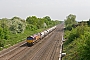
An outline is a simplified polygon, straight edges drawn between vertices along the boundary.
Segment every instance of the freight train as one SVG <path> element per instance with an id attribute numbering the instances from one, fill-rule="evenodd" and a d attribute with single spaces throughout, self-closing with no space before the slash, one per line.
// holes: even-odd
<path id="1" fill-rule="evenodd" d="M 33 45 L 33 44 L 41 39 L 42 39 L 51 32 L 56 29 L 56 26 L 53 27 L 48 29 L 42 32 L 35 34 L 31 36 L 28 36 L 26 42 L 27 42 L 27 46 Z"/>

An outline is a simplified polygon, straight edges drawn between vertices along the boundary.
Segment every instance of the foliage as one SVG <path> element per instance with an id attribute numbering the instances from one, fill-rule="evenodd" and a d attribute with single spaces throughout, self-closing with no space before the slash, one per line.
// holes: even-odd
<path id="1" fill-rule="evenodd" d="M 75 22 L 76 16 L 72 14 L 70 14 L 70 15 L 66 17 L 65 22 L 66 29 L 71 30 L 72 30 L 73 23 L 74 24 L 76 24 L 76 20 Z"/>
<path id="2" fill-rule="evenodd" d="M 51 20 L 52 19 L 48 16 L 46 16 L 42 18 L 38 18 L 35 16 L 30 16 L 26 18 L 26 22 L 32 26 L 32 25 L 37 27 L 34 29 L 37 29 L 49 27 L 53 26 L 57 24 L 58 24 L 59 21 L 55 21 Z"/>
<path id="3" fill-rule="evenodd" d="M 0 26 L 0 47 L 4 47 L 4 40 L 2 39 L 6 39 L 7 40 L 9 38 L 8 33 L 9 33 L 7 29 L 8 28 L 1 28 Z"/>
<path id="4" fill-rule="evenodd" d="M 36 16 L 31 16 L 33 17 L 28 16 L 30 17 L 27 17 L 26 21 L 30 24 L 35 25 L 37 25 L 38 19 Z"/>
<path id="5" fill-rule="evenodd" d="M 85 25 L 80 25 L 82 26 L 79 26 L 75 28 L 74 28 L 70 31 L 65 31 L 65 35 L 67 39 L 65 43 L 64 44 L 64 52 L 68 53 L 67 54 L 63 59 L 64 60 L 90 60 L 90 27 L 89 27 Z M 67 32 L 68 34 L 66 34 Z M 68 33 L 68 32 L 69 32 L 70 33 Z"/>
<path id="6" fill-rule="evenodd" d="M 90 18 L 89 21 L 87 21 L 88 26 L 90 26 Z"/>
<path id="7" fill-rule="evenodd" d="M 0 39 L 0 47 L 4 47 L 4 40 Z"/>
<path id="8" fill-rule="evenodd" d="M 24 32 L 25 27 L 25 23 L 23 23 L 23 22 L 19 20 L 14 18 L 14 20 L 11 20 L 11 24 L 9 29 L 11 29 L 9 30 L 13 32 L 11 33 L 15 33 L 15 34 Z"/>
<path id="9" fill-rule="evenodd" d="M 81 41 L 77 44 L 79 45 L 79 49 L 78 50 L 79 54 L 78 55 L 80 56 L 79 60 L 90 60 L 90 32 L 85 32 L 85 34 L 81 36 L 80 40 L 81 38 Z"/>

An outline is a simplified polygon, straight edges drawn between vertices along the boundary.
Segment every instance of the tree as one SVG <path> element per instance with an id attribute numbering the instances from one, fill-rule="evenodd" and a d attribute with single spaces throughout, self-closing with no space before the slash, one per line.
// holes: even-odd
<path id="1" fill-rule="evenodd" d="M 23 20 L 21 18 L 14 16 L 16 17 L 14 17 L 10 20 L 16 20 L 14 19 Z"/>
<path id="2" fill-rule="evenodd" d="M 43 17 L 49 21 L 51 21 L 51 18 L 48 16 Z"/>
<path id="3" fill-rule="evenodd" d="M 24 30 L 26 26 L 24 22 L 21 21 L 23 20 L 13 19 L 15 20 L 11 20 L 11 23 L 9 28 L 12 33 L 16 33 L 15 34 L 24 32 Z"/>
<path id="4" fill-rule="evenodd" d="M 89 21 L 87 21 L 88 26 L 90 26 L 90 18 Z"/>
<path id="5" fill-rule="evenodd" d="M 37 25 L 38 19 L 36 16 L 32 16 L 31 18 L 30 16 L 26 18 L 26 21 L 30 24 Z"/>
<path id="6" fill-rule="evenodd" d="M 70 30 L 72 29 L 72 25 L 76 23 L 76 22 L 75 18 L 76 20 L 76 16 L 72 14 L 70 14 L 70 15 L 66 17 L 65 22 L 66 27 L 69 31 Z"/>
<path id="7" fill-rule="evenodd" d="M 44 20 L 42 18 L 38 18 L 37 26 L 38 28 L 39 29 L 44 27 Z"/>

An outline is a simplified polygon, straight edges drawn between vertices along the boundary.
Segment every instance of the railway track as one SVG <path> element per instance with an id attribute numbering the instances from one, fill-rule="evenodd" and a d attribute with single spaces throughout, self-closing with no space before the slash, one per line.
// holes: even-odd
<path id="1" fill-rule="evenodd" d="M 31 60 L 36 60 L 34 59 L 40 60 L 44 54 L 45 52 L 46 54 L 47 49 L 49 49 L 50 48 L 52 44 L 49 43 L 52 43 L 52 40 L 48 40 L 50 41 L 46 41 L 46 43 L 37 51 L 36 52 L 32 57 L 33 58 L 28 58 Z M 50 39 L 55 36 L 56 35 L 54 35 L 50 37 Z M 39 56 L 38 57 L 38 55 L 39 55 Z"/>
<path id="2" fill-rule="evenodd" d="M 15 45 L 10 47 L 11 48 L 5 49 L 4 50 L 0 52 L 0 58 L 2 54 L 3 57 L 3 55 L 8 53 L 6 52 L 11 52 L 9 51 L 16 49 L 20 46 L 24 45 L 25 43 L 25 41 L 21 42 Z"/>
<path id="3" fill-rule="evenodd" d="M 23 48 L 19 48 L 27 42 L 24 41 L 22 42 L 21 42 L 7 49 L 2 51 L 1 53 L 0 51 L 0 60 L 7 60 L 7 58 L 8 58 L 12 55 L 13 57 L 14 54 L 13 53 L 17 52 L 15 51 L 17 50 L 21 50 Z M 11 53 L 12 53 L 13 54 L 11 54 Z"/>
<path id="4" fill-rule="evenodd" d="M 19 58 L 16 60 L 31 60 L 34 56 L 36 53 L 36 51 L 39 51 L 41 49 L 39 48 L 43 46 L 43 43 L 47 42 L 45 43 L 47 43 L 48 38 L 52 36 L 50 35 L 54 33 L 53 32 L 51 33 L 43 39 L 33 46 L 24 54 L 25 55 L 21 57 L 23 58 Z M 28 58 L 28 56 L 29 56 L 29 57 Z"/>
<path id="5" fill-rule="evenodd" d="M 59 52 L 58 54 L 59 48 L 61 41 L 57 40 L 58 37 L 62 35 L 57 36 L 57 34 L 61 33 L 60 32 L 56 32 L 52 37 L 47 40 L 49 40 L 47 44 L 45 43 L 47 45 L 43 45 L 43 48 L 39 48 L 41 49 L 37 51 L 35 55 L 32 56 L 34 57 L 27 59 L 30 60 L 58 60 L 58 58 Z M 51 38 L 54 37 L 56 38 Z M 57 31 L 58 31 L 58 30 L 57 29 Z M 52 42 L 52 40 L 53 40 L 53 41 Z M 56 56 L 55 57 L 55 55 L 56 55 Z"/>
<path id="6" fill-rule="evenodd" d="M 63 35 L 60 35 L 64 32 L 62 32 L 62 28 L 63 26 L 62 25 L 58 25 L 56 30 L 55 30 L 48 35 L 33 46 L 29 47 L 26 46 L 26 44 L 22 45 L 18 47 L 16 46 L 12 48 L 13 50 L 12 51 L 7 53 L 7 52 L 9 49 L 4 52 L 0 53 L 0 54 L 5 53 L 2 55 L 0 55 L 0 60 L 58 60 L 59 52 L 60 45 L 61 41 L 61 36 Z M 16 49 L 13 48 L 17 47 L 16 48 Z"/>
<path id="7" fill-rule="evenodd" d="M 10 51 L 5 51 L 5 53 L 3 52 L 5 54 L 0 55 L 0 60 L 7 60 L 14 56 L 25 49 L 27 47 L 22 47 L 21 48 L 22 44 L 19 46 L 14 46 L 16 47 L 10 50 L 11 49 L 7 49 Z M 17 53 L 17 51 L 18 51 L 18 52 Z"/>
<path id="8" fill-rule="evenodd" d="M 59 32 L 63 30 L 56 30 L 59 31 L 54 34 L 53 32 L 54 35 L 48 38 L 49 39 L 45 42 L 44 42 L 43 46 L 40 47 L 40 46 L 36 49 L 32 51 L 34 52 L 30 52 L 26 55 L 30 55 L 28 56 L 27 56 L 21 59 L 22 60 L 26 60 L 24 59 L 29 60 L 58 60 L 59 53 L 59 49 L 61 41 L 56 39 L 59 38 L 60 39 L 62 39 L 58 37 L 61 36 L 63 35 L 61 35 L 62 33 Z M 61 34 L 59 36 L 56 35 L 59 34 Z M 56 37 L 56 38 L 52 38 L 55 37 Z M 52 41 L 53 40 L 55 41 Z M 38 48 L 39 48 L 39 49 L 38 50 Z M 56 55 L 56 56 L 55 57 L 55 55 Z"/>

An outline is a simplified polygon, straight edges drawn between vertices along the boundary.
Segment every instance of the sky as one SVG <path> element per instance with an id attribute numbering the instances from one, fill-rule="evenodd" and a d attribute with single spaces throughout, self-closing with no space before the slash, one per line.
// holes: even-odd
<path id="1" fill-rule="evenodd" d="M 29 16 L 36 16 L 41 18 L 46 16 L 50 16 L 52 18 L 50 19 L 57 20 L 62 20 L 66 19 L 66 17 L 70 14 L 76 15 L 76 20 L 89 20 L 90 16 L 90 0 L 0 0 L 0 18 L 11 18 L 15 16 L 25 19 Z"/>

